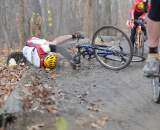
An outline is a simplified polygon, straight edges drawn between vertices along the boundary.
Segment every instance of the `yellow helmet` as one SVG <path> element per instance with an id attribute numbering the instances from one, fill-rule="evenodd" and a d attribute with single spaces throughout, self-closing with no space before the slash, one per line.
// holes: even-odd
<path id="1" fill-rule="evenodd" d="M 143 2 L 139 2 L 141 3 L 138 3 L 137 8 L 140 10 L 144 10 L 145 8 L 145 6 Z"/>
<path id="2" fill-rule="evenodd" d="M 57 54 L 55 53 L 51 54 L 48 54 L 44 59 L 44 67 L 47 68 L 51 69 L 55 69 L 57 61 Z"/>

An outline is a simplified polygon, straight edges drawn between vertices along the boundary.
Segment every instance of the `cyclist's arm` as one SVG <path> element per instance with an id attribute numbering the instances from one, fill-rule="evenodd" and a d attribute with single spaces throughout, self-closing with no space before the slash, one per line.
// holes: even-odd
<path id="1" fill-rule="evenodd" d="M 50 44 L 54 44 L 54 45 L 63 43 L 68 41 L 69 40 L 70 40 L 74 37 L 71 35 L 62 35 L 64 36 L 60 36 L 56 38 L 51 42 L 50 43 Z"/>
<path id="2" fill-rule="evenodd" d="M 134 15 L 136 8 L 137 2 L 135 1 L 132 5 L 131 9 L 130 10 L 130 15 L 131 19 L 134 19 Z"/>
<path id="3" fill-rule="evenodd" d="M 30 44 L 37 45 L 43 45 L 47 43 L 48 41 L 44 39 L 42 39 L 35 37 L 31 37 L 31 38 L 27 40 L 26 45 Z"/>
<path id="4" fill-rule="evenodd" d="M 140 17 L 140 19 L 145 20 L 146 16 L 146 13 L 143 13 Z"/>
<path id="5" fill-rule="evenodd" d="M 130 12 L 130 16 L 132 20 L 134 19 L 134 15 L 135 9 L 133 7 Z"/>

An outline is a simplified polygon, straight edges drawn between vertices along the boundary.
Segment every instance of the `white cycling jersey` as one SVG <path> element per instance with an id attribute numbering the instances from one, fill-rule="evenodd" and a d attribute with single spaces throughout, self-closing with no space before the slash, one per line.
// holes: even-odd
<path id="1" fill-rule="evenodd" d="M 40 45 L 44 52 L 49 53 L 51 51 L 47 40 L 38 38 L 37 37 L 33 37 L 26 42 L 28 43 L 36 44 Z"/>
<path id="2" fill-rule="evenodd" d="M 40 58 L 38 54 L 37 49 L 34 47 L 32 47 L 24 46 L 23 51 L 22 49 L 23 54 L 30 63 L 37 67 L 40 67 Z"/>
<path id="3" fill-rule="evenodd" d="M 42 66 L 40 64 L 40 59 L 37 49 L 35 45 L 40 45 L 40 46 L 45 53 L 49 53 L 50 51 L 49 44 L 46 44 L 48 41 L 44 39 L 42 39 L 35 37 L 30 38 L 27 42 L 27 44 L 34 44 L 31 46 L 24 46 L 23 51 L 22 49 L 23 54 L 30 63 L 37 67 L 38 67 Z"/>

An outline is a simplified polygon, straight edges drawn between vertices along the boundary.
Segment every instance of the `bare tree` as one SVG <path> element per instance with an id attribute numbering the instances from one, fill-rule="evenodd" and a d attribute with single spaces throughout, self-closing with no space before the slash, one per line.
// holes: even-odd
<path id="1" fill-rule="evenodd" d="M 17 23 L 17 30 L 19 38 L 20 48 L 22 48 L 24 44 L 25 35 L 24 22 L 24 0 L 19 0 L 19 11 L 16 17 Z"/>

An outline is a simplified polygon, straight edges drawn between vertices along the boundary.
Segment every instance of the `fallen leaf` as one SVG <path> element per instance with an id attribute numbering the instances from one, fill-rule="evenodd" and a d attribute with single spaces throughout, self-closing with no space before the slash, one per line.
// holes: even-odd
<path id="1" fill-rule="evenodd" d="M 52 73 L 51 76 L 52 79 L 56 79 L 57 78 L 57 74 L 56 73 Z"/>
<path id="2" fill-rule="evenodd" d="M 44 127 L 44 124 L 39 124 L 29 127 L 27 127 L 27 130 L 40 130 L 41 127 Z"/>
<path id="3" fill-rule="evenodd" d="M 100 117 L 96 122 L 100 127 L 104 127 L 107 122 L 109 119 L 107 116 L 102 116 L 104 117 Z"/>
<path id="4" fill-rule="evenodd" d="M 99 112 L 100 110 L 99 106 L 95 104 L 90 104 L 90 107 L 89 105 L 88 110 L 96 112 Z"/>
<path id="5" fill-rule="evenodd" d="M 98 124 L 94 123 L 91 123 L 91 127 L 98 129 L 102 129 L 101 128 Z"/>
<path id="6" fill-rule="evenodd" d="M 47 106 L 46 108 L 48 112 L 53 113 L 57 113 L 58 111 L 55 107 L 50 105 L 51 106 Z"/>

